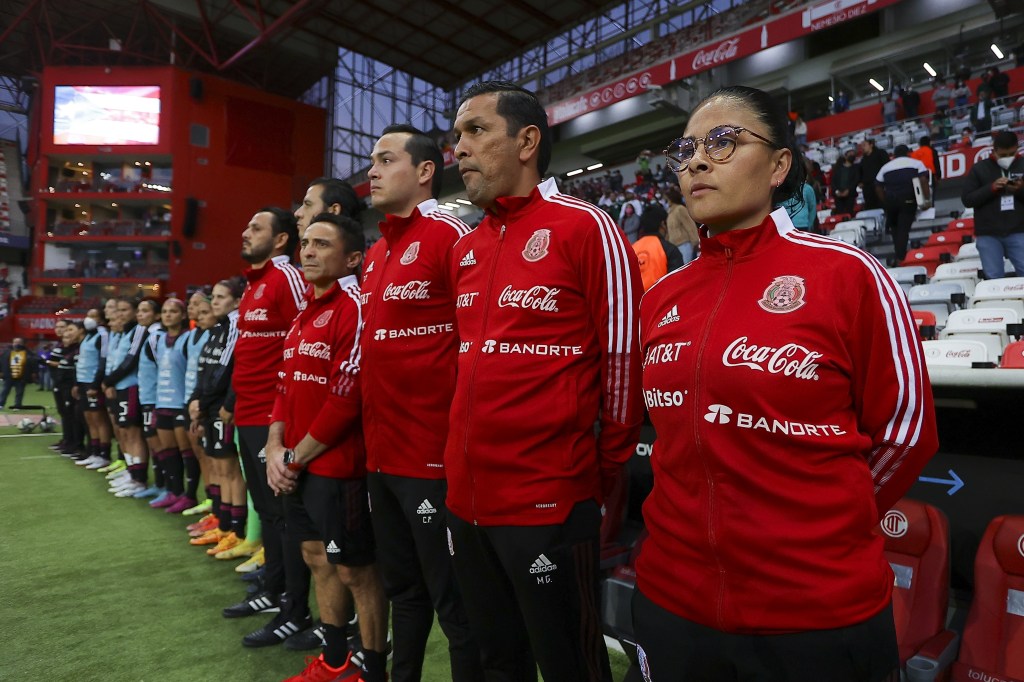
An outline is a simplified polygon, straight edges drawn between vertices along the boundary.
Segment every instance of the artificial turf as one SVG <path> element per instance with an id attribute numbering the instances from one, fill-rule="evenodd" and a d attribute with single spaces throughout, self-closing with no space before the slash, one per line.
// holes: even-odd
<path id="1" fill-rule="evenodd" d="M 241 646 L 241 637 L 265 623 L 272 615 L 230 620 L 221 617 L 221 609 L 245 596 L 245 584 L 232 569 L 241 561 L 217 561 L 187 542 L 186 525 L 197 517 L 172 516 L 149 508 L 146 501 L 110 496 L 104 476 L 78 466 L 47 448 L 60 434 L 23 436 L 13 427 L 0 427 L 0 679 L 22 682 L 39 680 L 204 682 L 209 681 L 276 681 L 299 673 L 309 652 L 293 652 L 278 646 L 254 650 Z M 451 680 L 446 641 L 436 624 L 428 644 L 423 679 L 427 682 Z M 29 387 L 24 402 L 53 405 L 49 395 Z M 626 660 L 612 651 L 613 679 L 623 679 Z"/>

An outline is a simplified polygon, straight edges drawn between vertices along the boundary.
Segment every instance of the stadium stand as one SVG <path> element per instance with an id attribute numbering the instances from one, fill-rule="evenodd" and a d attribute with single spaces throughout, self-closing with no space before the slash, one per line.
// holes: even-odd
<path id="1" fill-rule="evenodd" d="M 1007 308 L 991 308 L 976 310 L 957 310 L 950 313 L 940 334 L 940 339 L 970 340 L 979 342 L 986 347 L 988 356 L 987 361 L 996 362 L 1002 357 L 1003 349 L 1007 346 L 1012 329 L 1008 329 L 1008 325 L 1019 325 L 1021 319 L 1014 310 Z"/>
<path id="2" fill-rule="evenodd" d="M 985 344 L 975 340 L 959 339 L 942 339 L 938 340 L 926 340 L 922 342 L 926 364 L 930 370 L 936 367 L 972 368 L 976 366 L 986 366 L 989 362 L 989 352 Z"/>
<path id="3" fill-rule="evenodd" d="M 1000 367 L 1004 368 L 1019 369 L 1024 369 L 1024 342 L 1020 341 L 1013 341 L 1006 346 Z"/>
<path id="4" fill-rule="evenodd" d="M 946 326 L 948 317 L 953 311 L 958 309 L 958 305 L 954 298 L 957 294 L 961 295 L 958 300 L 964 295 L 964 288 L 962 284 L 955 282 L 938 282 L 934 281 L 930 284 L 916 285 L 910 289 L 908 297 L 912 310 L 931 312 L 935 317 L 935 325 L 939 330 Z"/>
<path id="5" fill-rule="evenodd" d="M 972 295 L 972 308 L 1009 308 L 1015 311 L 1020 319 L 1024 319 L 1024 277 L 1009 277 L 979 282 Z"/>

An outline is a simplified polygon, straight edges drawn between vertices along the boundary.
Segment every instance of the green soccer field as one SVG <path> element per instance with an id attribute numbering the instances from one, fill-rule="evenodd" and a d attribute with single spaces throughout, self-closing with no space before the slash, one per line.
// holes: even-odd
<path id="1" fill-rule="evenodd" d="M 188 543 L 185 527 L 194 517 L 173 516 L 149 508 L 146 501 L 113 498 L 102 475 L 85 470 L 47 448 L 60 434 L 22 435 L 12 425 L 0 429 L 0 680 L 23 682 L 39 680 L 114 681 L 279 681 L 302 670 L 307 652 L 292 652 L 280 646 L 254 650 L 241 647 L 241 636 L 263 624 L 271 615 L 227 621 L 220 610 L 245 596 L 245 584 L 233 570 L 238 561 L 216 561 Z M 424 681 L 450 680 L 446 642 L 436 623 L 428 645 Z M 29 387 L 24 404 L 53 404 L 49 395 Z M 612 651 L 613 679 L 622 679 L 626 666 L 625 657 Z M 24 416 L 8 410 L 0 413 L 13 423 Z"/>

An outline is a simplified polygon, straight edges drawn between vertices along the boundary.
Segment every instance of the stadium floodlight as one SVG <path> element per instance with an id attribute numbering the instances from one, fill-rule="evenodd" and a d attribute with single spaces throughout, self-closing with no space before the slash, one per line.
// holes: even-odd
<path id="1" fill-rule="evenodd" d="M 471 204 L 473 203 L 466 199 L 459 198 L 455 200 L 456 202 L 461 204 L 468 205 L 466 206 L 473 205 Z"/>
<path id="2" fill-rule="evenodd" d="M 599 169 L 603 167 L 603 163 L 596 163 L 586 167 L 586 171 L 591 171 Z"/>
<path id="3" fill-rule="evenodd" d="M 828 98 L 829 102 L 834 103 L 834 101 L 835 101 L 833 96 L 829 95 Z"/>
<path id="4" fill-rule="evenodd" d="M 581 174 L 585 171 L 581 168 L 580 168 L 573 170 L 566 173 L 566 177 L 570 177 Z"/>
<path id="5" fill-rule="evenodd" d="M 937 73 L 931 65 L 927 62 L 923 63 L 924 70 L 932 77 L 937 77 Z"/>
<path id="6" fill-rule="evenodd" d="M 885 88 L 876 80 L 870 77 L 869 82 L 874 88 L 880 92 L 884 92 Z"/>
<path id="7" fill-rule="evenodd" d="M 990 47 L 995 56 L 999 59 L 1004 59 L 1004 54 L 994 42 Z"/>

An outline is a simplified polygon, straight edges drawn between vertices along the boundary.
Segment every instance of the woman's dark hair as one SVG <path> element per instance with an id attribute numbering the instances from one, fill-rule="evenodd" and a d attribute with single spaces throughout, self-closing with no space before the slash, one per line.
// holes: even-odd
<path id="1" fill-rule="evenodd" d="M 222 286 L 226 288 L 235 300 L 240 300 L 245 290 L 246 280 L 243 276 L 234 276 L 229 278 L 218 281 L 216 285 Z"/>
<path id="2" fill-rule="evenodd" d="M 137 310 L 138 305 L 139 301 L 137 299 L 127 296 L 118 296 L 113 299 L 118 303 L 127 303 L 133 310 Z"/>
<path id="3" fill-rule="evenodd" d="M 748 109 L 768 130 L 767 136 L 778 149 L 789 149 L 792 155 L 791 167 L 786 177 L 772 195 L 773 206 L 778 206 L 791 199 L 802 202 L 802 187 L 806 179 L 806 172 L 802 154 L 789 131 L 788 120 L 786 114 L 776 101 L 767 93 L 761 90 L 745 86 L 726 86 L 716 91 L 701 102 L 691 115 L 707 104 L 717 99 L 731 101 Z"/>
<path id="4" fill-rule="evenodd" d="M 670 185 L 665 191 L 665 196 L 671 204 L 682 204 L 683 201 L 681 192 L 677 185 Z"/>
<path id="5" fill-rule="evenodd" d="M 136 309 L 143 304 L 148 304 L 154 314 L 159 315 L 161 310 L 161 306 L 159 305 L 157 301 L 151 298 L 144 298 L 138 302 L 138 306 L 136 306 Z"/>

